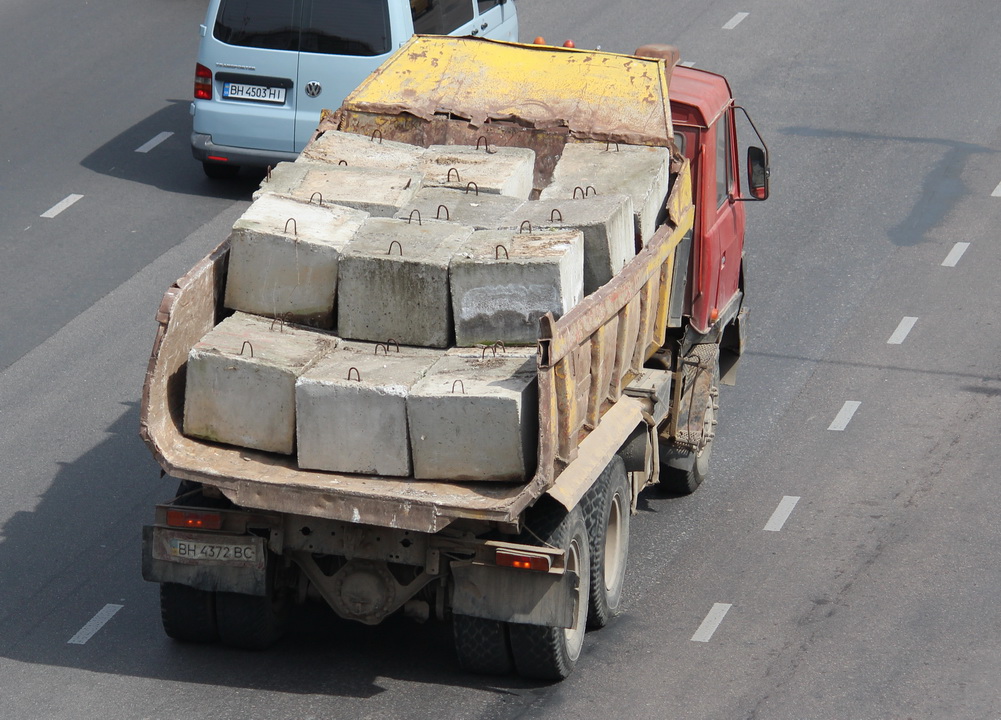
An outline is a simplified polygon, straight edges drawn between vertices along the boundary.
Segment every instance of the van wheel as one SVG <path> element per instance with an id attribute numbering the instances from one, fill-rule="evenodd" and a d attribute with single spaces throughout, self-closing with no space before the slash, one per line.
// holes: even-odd
<path id="1" fill-rule="evenodd" d="M 503 622 L 456 614 L 453 618 L 453 636 L 456 653 L 461 668 L 468 672 L 487 675 L 504 675 L 512 672 L 514 667 L 510 648 L 507 625 Z"/>
<path id="2" fill-rule="evenodd" d="M 631 490 L 622 458 L 615 455 L 581 503 L 590 540 L 591 563 L 589 607 L 587 625 L 591 628 L 601 628 L 621 612 L 622 593 L 628 554 L 631 501 Z"/>
<path id="3" fill-rule="evenodd" d="M 161 620 L 165 633 L 171 638 L 182 642 L 197 643 L 207 643 L 216 641 L 219 637 L 215 617 L 215 594 L 210 592 L 175 583 L 160 583 L 160 596 Z"/>
<path id="4" fill-rule="evenodd" d="M 509 627 L 511 646 L 516 669 L 524 677 L 543 680 L 563 680 L 571 674 L 579 657 L 583 643 L 587 620 L 590 570 L 590 547 L 586 525 L 579 506 L 568 512 L 556 502 L 543 498 L 529 513 L 526 523 L 527 532 L 520 540 L 527 543 L 557 547 L 566 551 L 566 568 L 577 576 L 577 589 L 574 605 L 574 617 L 571 627 L 565 628 L 511 623 Z"/>
<path id="5" fill-rule="evenodd" d="M 206 176 L 212 179 L 224 180 L 234 178 L 239 174 L 240 167 L 228 164 L 203 161 L 203 169 Z"/>
<path id="6" fill-rule="evenodd" d="M 277 567 L 282 560 L 269 554 L 267 567 L 268 583 L 268 595 L 262 596 L 219 591 L 216 595 L 216 614 L 219 636 L 224 644 L 234 647 L 252 650 L 263 650 L 272 646 L 284 635 L 289 608 L 288 595 L 283 584 L 279 586 Z"/>

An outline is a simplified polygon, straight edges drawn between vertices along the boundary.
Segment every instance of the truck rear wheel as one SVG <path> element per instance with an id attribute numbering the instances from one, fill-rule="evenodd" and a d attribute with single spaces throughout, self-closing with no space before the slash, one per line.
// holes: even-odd
<path id="1" fill-rule="evenodd" d="M 621 611 L 622 591 L 628 554 L 631 493 L 627 475 L 622 458 L 615 455 L 581 503 L 590 540 L 591 561 L 589 606 L 587 625 L 591 628 L 602 628 Z"/>
<path id="2" fill-rule="evenodd" d="M 219 638 L 215 616 L 215 594 L 210 592 L 175 583 L 160 583 L 160 594 L 161 620 L 165 633 L 171 638 L 182 642 L 199 643 L 215 642 Z"/>
<path id="3" fill-rule="evenodd" d="M 268 593 L 264 596 L 227 592 L 216 592 L 216 614 L 219 636 L 224 644 L 234 647 L 252 650 L 263 650 L 272 646 L 284 635 L 288 611 L 288 595 L 283 584 L 278 582 L 279 575 L 277 568 L 282 559 L 269 554 L 267 567 Z"/>
<path id="4" fill-rule="evenodd" d="M 587 620 L 591 558 L 587 529 L 579 506 L 568 512 L 556 502 L 544 497 L 530 512 L 526 525 L 527 531 L 522 540 L 529 543 L 557 547 L 565 550 L 567 570 L 577 574 L 578 582 L 573 624 L 567 628 L 511 623 L 509 627 L 511 646 L 516 669 L 524 677 L 543 680 L 562 680 L 571 674 L 579 657 L 583 643 Z"/>
<path id="5" fill-rule="evenodd" d="M 463 670 L 477 674 L 494 675 L 503 675 L 512 672 L 514 668 L 508 633 L 507 623 L 463 615 L 453 615 L 453 636 L 455 648 L 459 663 Z"/>

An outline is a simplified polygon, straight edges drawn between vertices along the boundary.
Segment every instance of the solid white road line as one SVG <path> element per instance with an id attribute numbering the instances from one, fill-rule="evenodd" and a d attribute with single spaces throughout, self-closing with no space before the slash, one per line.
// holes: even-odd
<path id="1" fill-rule="evenodd" d="M 66 209 L 84 197 L 83 195 L 77 194 L 71 194 L 63 200 L 52 207 L 40 216 L 43 218 L 54 218 Z"/>
<path id="2" fill-rule="evenodd" d="M 698 642 L 708 642 L 713 635 L 732 605 L 727 603 L 716 603 L 701 624 L 694 635 L 692 636 L 691 641 Z"/>
<path id="3" fill-rule="evenodd" d="M 914 326 L 918 319 L 917 317 L 904 317 L 900 322 L 895 330 L 887 341 L 887 344 L 902 344 L 910 331 Z"/>
<path id="4" fill-rule="evenodd" d="M 138 153 L 147 153 L 154 148 L 172 136 L 174 132 L 162 132 L 135 150 Z"/>
<path id="5" fill-rule="evenodd" d="M 777 532 L 781 530 L 800 498 L 799 496 L 784 496 L 764 528 L 765 531 L 770 531 Z"/>
<path id="6" fill-rule="evenodd" d="M 942 266 L 951 267 L 955 267 L 962 256 L 971 244 L 967 242 L 957 242 L 942 262 Z"/>
<path id="7" fill-rule="evenodd" d="M 847 426 L 855 413 L 862 403 L 858 401 L 846 401 L 830 426 L 827 430 L 839 431 L 843 431 Z"/>
<path id="8" fill-rule="evenodd" d="M 107 604 L 85 625 L 71 638 L 67 642 L 67 644 L 74 644 L 83 645 L 107 623 L 124 606 L 117 604 Z"/>
<path id="9" fill-rule="evenodd" d="M 695 66 L 695 62 L 693 61 L 687 61 L 679 63 L 681 66 L 690 68 Z"/>
<path id="10" fill-rule="evenodd" d="M 728 21 L 721 29 L 728 30 L 733 29 L 750 14 L 747 12 L 739 12 Z"/>

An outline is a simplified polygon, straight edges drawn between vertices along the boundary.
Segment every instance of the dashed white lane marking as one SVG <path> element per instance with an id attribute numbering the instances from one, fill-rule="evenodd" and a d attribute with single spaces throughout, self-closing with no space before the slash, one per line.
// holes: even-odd
<path id="1" fill-rule="evenodd" d="M 71 638 L 67 642 L 67 644 L 74 644 L 83 645 L 105 625 L 123 606 L 119 604 L 107 604 L 85 625 Z"/>
<path id="2" fill-rule="evenodd" d="M 135 152 L 140 153 L 147 153 L 154 148 L 172 136 L 174 132 L 161 132 L 150 140 L 136 149 Z"/>
<path id="3" fill-rule="evenodd" d="M 800 498 L 799 496 L 785 496 L 781 501 L 765 526 L 763 530 L 776 532 L 780 531 L 789 517 Z"/>
<path id="4" fill-rule="evenodd" d="M 955 267 L 962 256 L 971 244 L 967 242 L 957 242 L 942 262 L 942 266 L 951 267 Z"/>
<path id="5" fill-rule="evenodd" d="M 709 642 L 715 632 L 732 605 L 728 603 L 715 603 L 712 608 L 695 633 L 692 637 L 690 641 L 699 642 Z"/>
<path id="6" fill-rule="evenodd" d="M 995 188 L 991 194 L 992 197 L 1001 197 L 1001 183 L 999 183 Z"/>
<path id="7" fill-rule="evenodd" d="M 918 319 L 917 317 L 904 317 L 898 325 L 887 341 L 887 344 L 902 344 L 912 328 L 913 328 Z"/>
<path id="8" fill-rule="evenodd" d="M 728 30 L 733 29 L 750 14 L 747 12 L 739 12 L 731 18 L 721 29 Z"/>
<path id="9" fill-rule="evenodd" d="M 828 429 L 834 431 L 843 431 L 847 426 L 855 413 L 862 403 L 858 401 L 846 401 Z"/>
<path id="10" fill-rule="evenodd" d="M 42 214 L 40 217 L 45 218 L 53 218 L 83 198 L 85 196 L 78 194 L 71 194 Z"/>
<path id="11" fill-rule="evenodd" d="M 695 62 L 693 61 L 687 61 L 679 63 L 681 66 L 690 68 L 695 66 Z"/>

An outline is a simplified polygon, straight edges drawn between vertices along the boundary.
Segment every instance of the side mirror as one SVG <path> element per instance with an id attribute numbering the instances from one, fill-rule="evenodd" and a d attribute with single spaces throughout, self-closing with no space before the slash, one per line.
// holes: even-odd
<path id="1" fill-rule="evenodd" d="M 756 200 L 764 200 L 768 198 L 769 192 L 769 170 L 766 153 L 762 148 L 751 146 L 747 150 L 747 161 L 748 187 L 751 194 Z"/>

